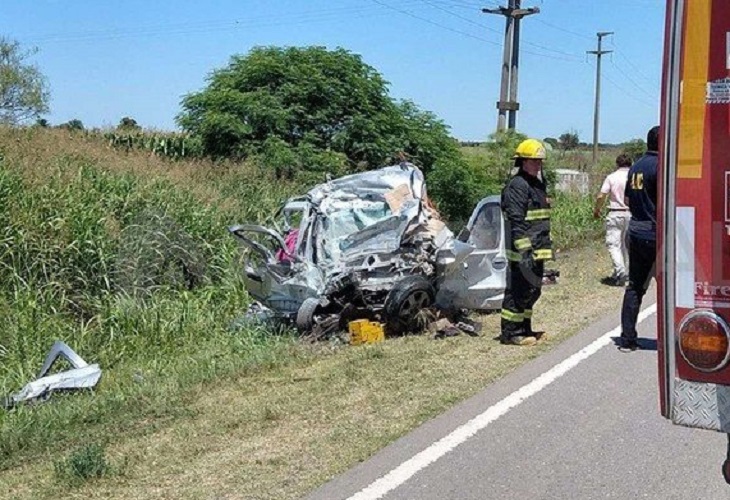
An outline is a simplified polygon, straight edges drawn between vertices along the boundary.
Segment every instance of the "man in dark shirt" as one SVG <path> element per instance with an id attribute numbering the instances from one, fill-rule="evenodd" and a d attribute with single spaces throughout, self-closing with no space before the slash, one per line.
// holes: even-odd
<path id="1" fill-rule="evenodd" d="M 655 270 L 656 250 L 656 217 L 659 126 L 651 128 L 647 135 L 647 152 L 630 168 L 625 190 L 625 196 L 631 215 L 629 226 L 629 282 L 626 288 L 623 301 L 621 315 L 622 330 L 620 349 L 632 351 L 638 348 L 636 324 L 643 297 Z"/>

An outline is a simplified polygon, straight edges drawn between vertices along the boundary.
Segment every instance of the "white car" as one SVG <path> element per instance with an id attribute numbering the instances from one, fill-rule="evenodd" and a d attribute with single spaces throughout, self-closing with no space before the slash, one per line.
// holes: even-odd
<path id="1" fill-rule="evenodd" d="M 238 225 L 228 228 L 244 245 L 245 285 L 251 296 L 280 317 L 294 321 L 301 332 L 317 330 L 321 333 L 346 326 L 353 319 L 368 318 L 385 323 L 389 332 L 402 332 L 417 328 L 418 312 L 433 305 L 443 310 L 489 310 L 501 307 L 508 265 L 504 243 L 504 224 L 498 196 L 488 196 L 477 205 L 464 231 L 456 238 L 440 219 L 428 198 L 423 173 L 411 163 L 346 176 L 317 185 L 304 196 L 289 200 L 281 209 L 279 227 L 271 228 L 258 225 Z"/>

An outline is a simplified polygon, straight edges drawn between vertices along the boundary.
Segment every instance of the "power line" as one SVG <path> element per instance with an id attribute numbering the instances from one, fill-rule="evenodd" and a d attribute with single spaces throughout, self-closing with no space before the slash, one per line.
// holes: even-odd
<path id="1" fill-rule="evenodd" d="M 502 36 L 502 32 L 498 30 L 477 22 L 471 19 L 458 14 L 451 11 L 443 7 L 441 7 L 432 2 L 428 0 L 420 0 L 424 3 L 440 10 L 452 16 L 465 21 L 469 23 L 482 29 L 486 29 Z"/>
<path id="2" fill-rule="evenodd" d="M 633 100 L 646 106 L 651 108 L 656 109 L 657 105 L 656 103 L 651 103 L 642 98 L 638 97 L 619 84 L 614 80 L 607 74 L 603 74 L 603 77 L 624 96 L 630 97 Z M 586 61 L 589 65 L 594 66 L 593 61 Z"/>
<path id="3" fill-rule="evenodd" d="M 449 10 L 436 4 L 429 0 L 422 0 L 422 2 L 440 10 L 452 16 L 460 19 L 470 24 L 478 27 L 482 29 L 486 29 L 495 33 L 502 35 L 501 31 L 495 29 Z M 577 58 L 582 60 L 582 57 L 574 54 L 555 49 L 539 44 L 525 40 L 524 43 L 546 51 L 556 53 L 565 56 Z M 546 56 L 542 54 L 525 50 L 525 52 L 535 55 Z"/>
<path id="4" fill-rule="evenodd" d="M 491 40 L 484 38 L 459 30 L 446 26 L 426 18 L 419 16 L 408 11 L 397 8 L 378 0 L 370 0 L 373 2 L 387 8 L 408 16 L 422 21 L 452 32 L 478 40 L 494 45 L 500 46 L 500 44 Z"/>
<path id="5" fill-rule="evenodd" d="M 438 23 L 432 20 L 415 14 L 409 11 L 398 8 L 385 3 L 380 0 L 370 0 L 373 2 L 389 9 L 433 25 L 464 36 L 489 43 L 493 45 L 500 46 L 500 44 L 491 40 Z M 547 51 L 555 52 L 572 57 L 574 59 L 569 59 L 565 57 L 559 57 L 524 49 L 523 52 L 545 58 L 572 62 L 576 62 L 577 55 L 566 53 L 537 44 L 525 42 Z M 500 32 L 482 24 L 468 20 L 473 24 L 483 29 L 487 29 L 501 34 Z M 457 14 L 452 12 L 453 16 L 462 17 Z M 420 0 L 423 2 L 428 3 L 427 0 Z"/>
<path id="6" fill-rule="evenodd" d="M 335 8 L 286 14 L 279 14 L 238 19 L 233 19 L 186 23 L 177 23 L 150 25 L 132 29 L 95 30 L 72 33 L 56 33 L 36 36 L 30 35 L 28 43 L 91 41 L 141 36 L 173 35 L 203 33 L 214 31 L 229 30 L 235 30 L 291 24 L 298 24 L 332 20 L 343 14 L 349 15 L 360 14 L 379 15 L 378 11 L 370 7 L 342 7 Z"/>
<path id="7" fill-rule="evenodd" d="M 482 6 L 483 3 L 477 0 L 473 2 L 470 2 L 462 0 L 440 0 L 439 4 L 440 3 L 448 5 L 446 6 L 455 7 L 466 8 L 470 9 L 479 10 Z"/>
<path id="8" fill-rule="evenodd" d="M 645 75 L 640 68 L 639 68 L 626 57 L 623 52 L 616 48 L 614 43 L 614 47 L 616 54 L 617 54 L 624 59 L 627 64 L 633 69 L 635 73 L 647 82 L 651 84 L 653 88 L 657 86 L 658 82 L 658 78 L 653 80 Z"/>
<path id="9" fill-rule="evenodd" d="M 581 34 L 561 27 L 547 22 L 538 18 L 537 21 L 547 26 L 556 30 L 564 32 L 583 39 L 587 39 L 592 40 L 592 37 L 585 34 Z"/>
<path id="10" fill-rule="evenodd" d="M 624 88 L 614 81 L 609 75 L 605 75 L 607 81 L 609 82 L 624 95 L 625 95 L 642 104 L 653 109 L 657 109 L 657 103 L 651 103 L 636 96 L 630 92 L 629 92 Z"/>
<path id="11" fill-rule="evenodd" d="M 616 68 L 623 76 L 626 80 L 630 82 L 634 87 L 650 98 L 655 99 L 657 98 L 657 95 L 649 93 L 642 87 L 627 73 L 622 70 L 619 66 L 615 64 L 613 60 L 611 62 L 612 66 Z"/>

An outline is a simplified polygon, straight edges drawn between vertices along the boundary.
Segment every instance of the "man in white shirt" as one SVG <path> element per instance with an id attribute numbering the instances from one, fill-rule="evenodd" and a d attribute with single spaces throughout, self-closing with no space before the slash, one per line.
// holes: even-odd
<path id="1" fill-rule="evenodd" d="M 627 280 L 628 258 L 627 235 L 630 218 L 630 213 L 624 199 L 624 195 L 629 169 L 632 163 L 631 158 L 625 154 L 621 154 L 616 159 L 616 170 L 606 177 L 596 198 L 593 214 L 596 219 L 600 218 L 607 197 L 609 201 L 608 212 L 605 219 L 606 233 L 606 244 L 613 263 L 613 275 L 605 280 L 607 284 L 615 286 L 624 286 Z"/>

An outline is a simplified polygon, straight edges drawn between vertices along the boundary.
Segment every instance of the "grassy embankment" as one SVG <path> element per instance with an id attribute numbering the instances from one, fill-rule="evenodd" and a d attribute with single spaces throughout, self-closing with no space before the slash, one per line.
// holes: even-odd
<path id="1" fill-rule="evenodd" d="M 9 413 L 0 412 L 0 465 L 6 467 L 25 457 L 94 436 L 80 431 L 85 422 L 117 421 L 120 432 L 136 422 L 174 415 L 182 406 L 171 402 L 183 387 L 277 358 L 288 341 L 257 331 L 229 332 L 230 323 L 249 301 L 240 281 L 237 266 L 238 249 L 225 227 L 237 221 L 264 219 L 293 187 L 259 180 L 260 174 L 252 169 L 230 169 L 202 163 L 170 163 L 140 154 L 124 155 L 61 131 L 26 130 L 18 131 L 1 130 L 0 135 L 0 284 L 0 308 L 5 326 L 0 334 L 0 393 L 7 394 L 33 378 L 54 339 L 64 340 L 90 362 L 98 362 L 105 371 L 99 392 L 92 398 L 76 397 L 42 408 L 25 408 Z M 99 427 L 100 437 L 109 431 Z"/>
<path id="2" fill-rule="evenodd" d="M 0 413 L 0 484 L 14 495 L 98 494 L 128 488 L 130 496 L 164 496 L 165 486 L 156 493 L 137 489 L 159 475 L 192 497 L 207 491 L 202 475 L 239 460 L 246 462 L 248 497 L 240 488 L 240 476 L 219 479 L 222 494 L 247 497 L 279 498 L 303 492 L 525 361 L 550 345 L 526 353 L 503 348 L 491 340 L 497 324 L 494 316 L 485 317 L 485 335 L 477 339 L 459 338 L 439 343 L 420 336 L 395 340 L 372 349 L 300 345 L 289 337 L 230 329 L 231 321 L 244 309 L 248 300 L 239 280 L 237 247 L 225 229 L 231 222 L 264 220 L 285 196 L 302 189 L 273 181 L 251 166 L 215 166 L 205 163 L 170 163 L 139 154 L 121 155 L 61 131 L 0 131 L 0 226 L 3 232 L 0 241 L 0 304 L 6 328 L 0 333 L 0 391 L 12 392 L 33 377 L 54 339 L 63 339 L 88 361 L 100 363 L 105 374 L 95 393 L 56 398 L 49 404 Z M 608 271 L 600 248 L 592 247 L 561 263 L 566 282 L 546 294 L 543 323 L 566 336 L 600 313 L 618 292 L 595 287 L 595 280 Z M 556 239 L 570 245 L 600 233 L 600 226 L 590 220 L 589 202 L 563 197 L 555 204 Z M 79 487 L 74 480 L 98 474 L 109 477 Z M 565 322 L 566 301 L 583 314 Z M 68 464 L 80 464 L 92 473 L 80 473 Z M 187 465 L 202 459 L 194 473 Z"/>

